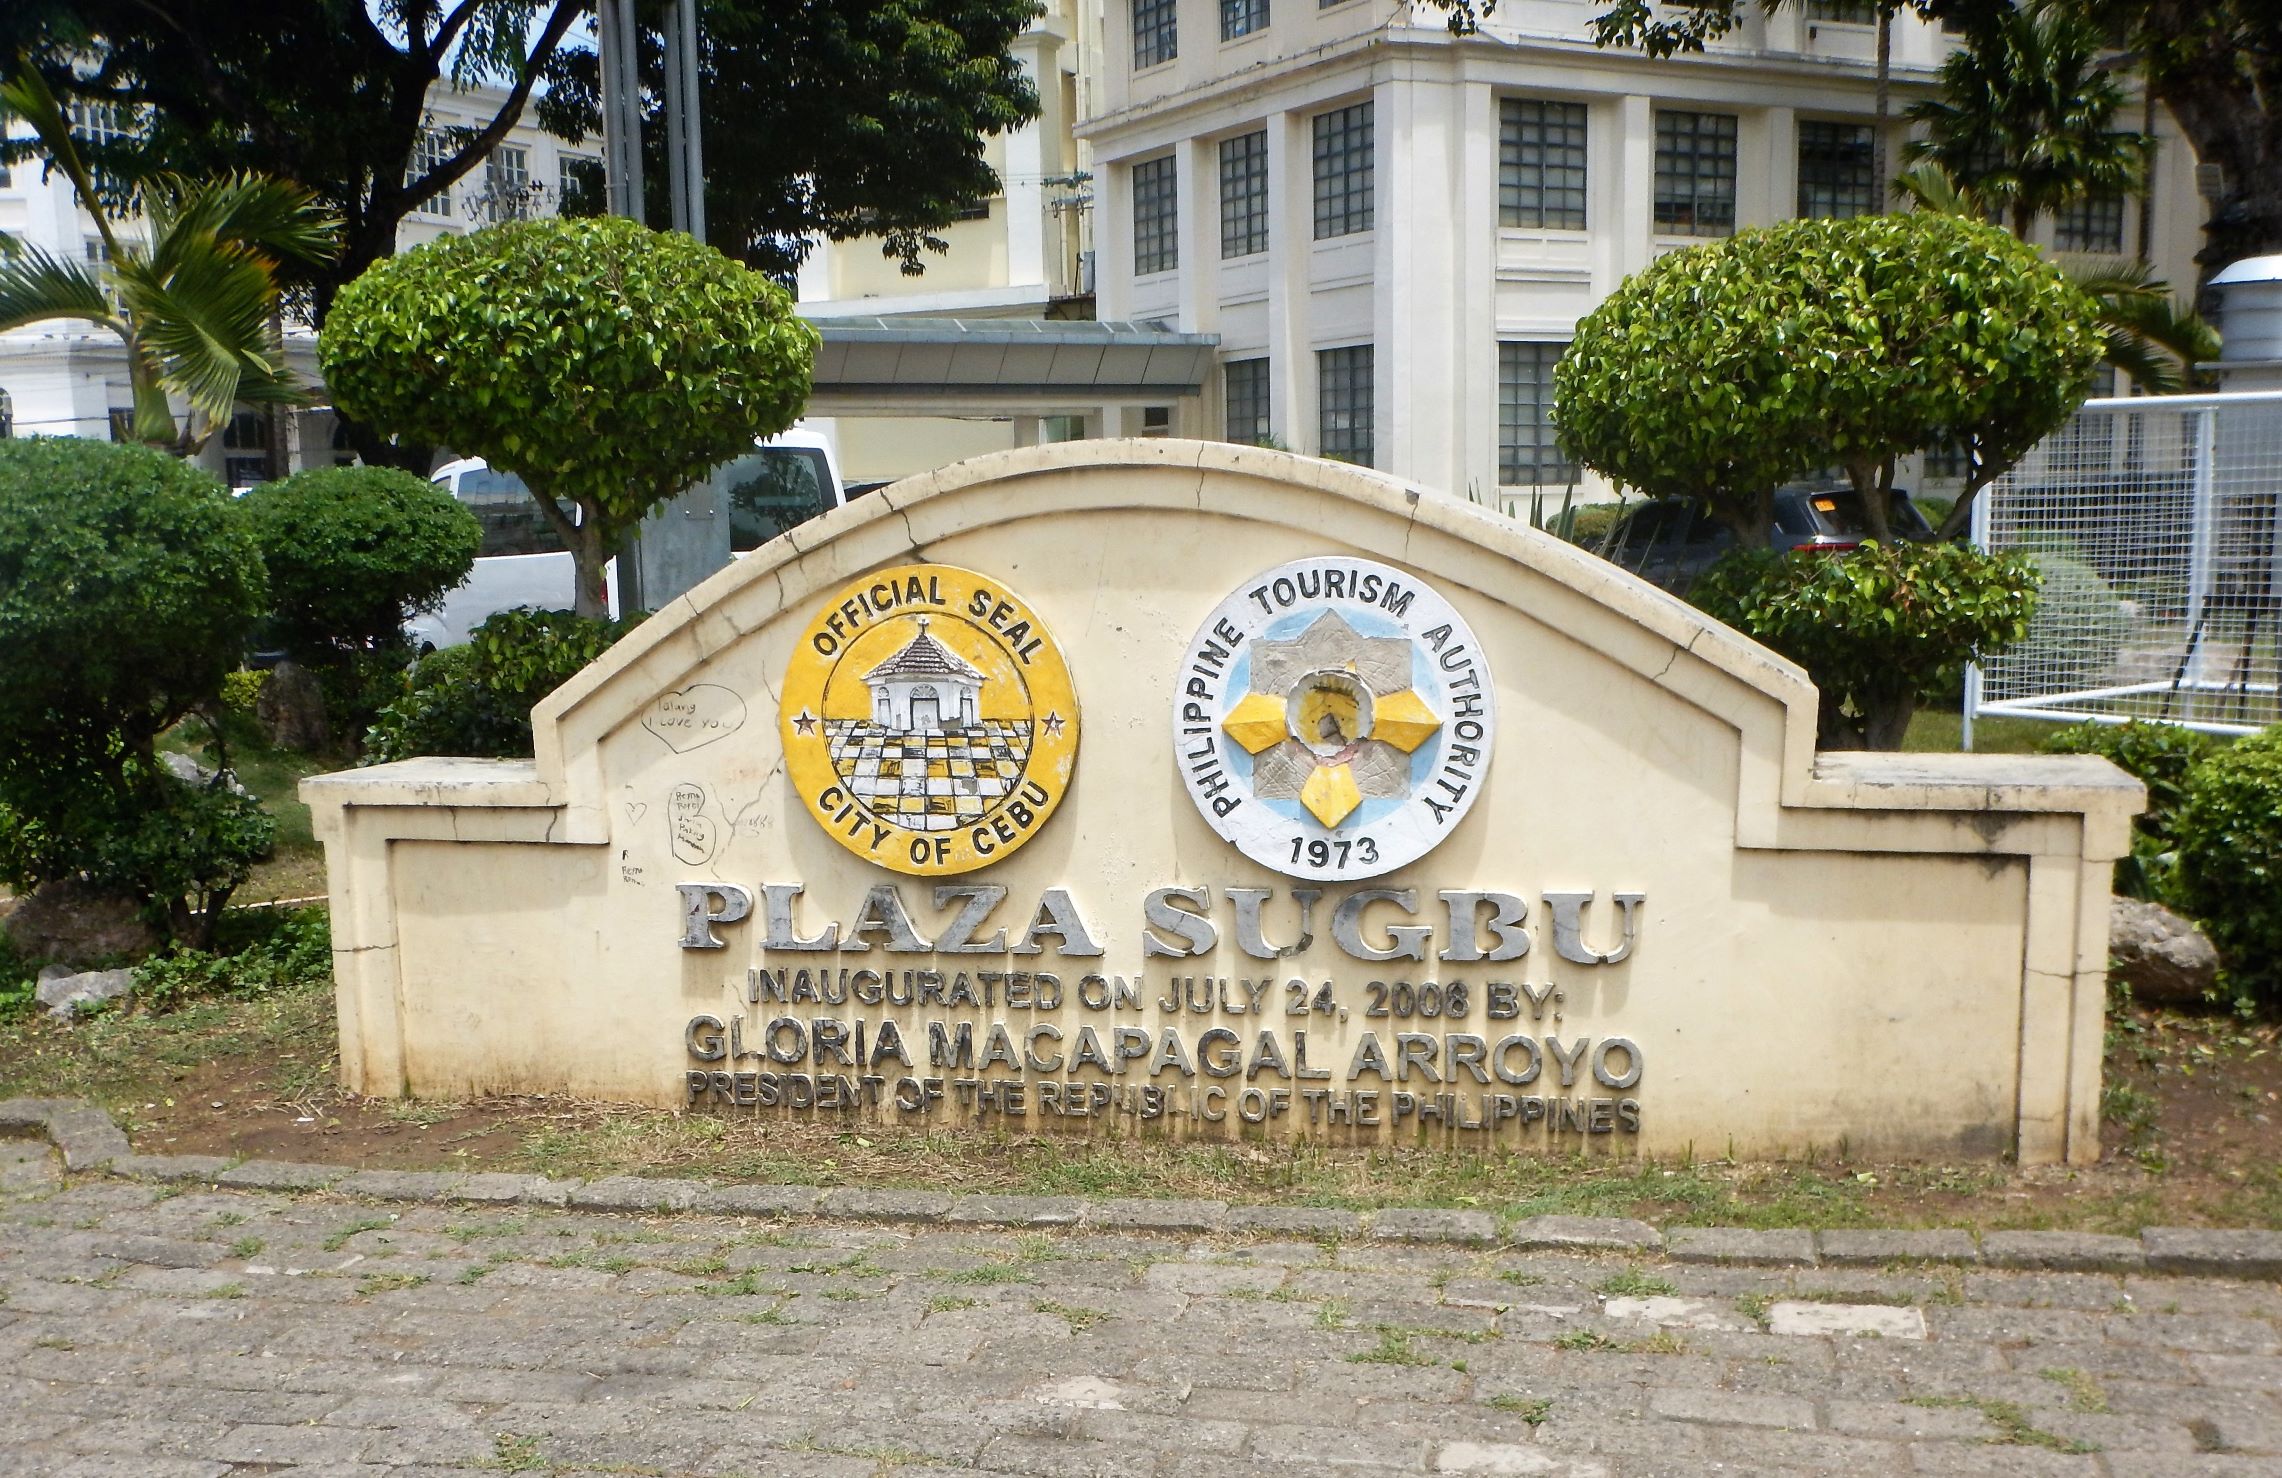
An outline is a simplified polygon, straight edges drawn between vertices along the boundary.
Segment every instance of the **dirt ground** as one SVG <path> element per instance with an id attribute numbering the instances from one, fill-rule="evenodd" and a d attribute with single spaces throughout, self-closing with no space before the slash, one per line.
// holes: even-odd
<path id="1" fill-rule="evenodd" d="M 2080 1169 L 1863 1162 L 1832 1154 L 1760 1164 L 1463 1155 L 1431 1149 L 1356 1151 L 1290 1145 L 1171 1145 L 1115 1140 L 931 1133 L 820 1122 L 735 1121 L 561 1098 L 506 1097 L 451 1103 L 358 1099 L 334 1087 L 330 994 L 312 989 L 261 1002 L 212 1002 L 166 1016 L 124 1016 L 63 1027 L 28 1018 L 0 1025 L 0 1095 L 79 1093 L 113 1107 L 143 1152 L 225 1154 L 404 1169 L 505 1169 L 588 1176 L 610 1173 L 703 1175 L 726 1179 L 955 1187 L 1041 1193 L 1198 1196 L 1332 1205 L 1443 1204 L 1505 1211 L 1638 1215 L 1656 1221 L 1772 1225 L 1952 1225 L 2130 1231 L 2149 1224 L 2282 1225 L 2282 1025 L 2128 1008 L 2110 1021 L 2103 1163 Z"/>

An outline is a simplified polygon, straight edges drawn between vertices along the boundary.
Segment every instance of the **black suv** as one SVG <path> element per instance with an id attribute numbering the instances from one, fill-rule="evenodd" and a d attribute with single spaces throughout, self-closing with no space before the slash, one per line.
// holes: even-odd
<path id="1" fill-rule="evenodd" d="M 1605 557 L 1665 589 L 1683 596 L 1709 567 L 1736 545 L 1733 532 L 1693 499 L 1650 501 L 1621 518 L 1595 549 Z M 1859 494 L 1848 484 L 1791 485 L 1776 492 L 1769 544 L 1775 550 L 1809 549 L 1836 553 L 1850 551 L 1870 537 Z M 1930 538 L 1932 528 L 1904 490 L 1893 490 L 1890 528 L 1897 538 Z"/>

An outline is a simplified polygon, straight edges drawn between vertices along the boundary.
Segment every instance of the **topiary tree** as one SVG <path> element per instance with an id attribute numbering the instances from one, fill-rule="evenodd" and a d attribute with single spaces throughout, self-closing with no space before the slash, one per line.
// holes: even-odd
<path id="1" fill-rule="evenodd" d="M 1919 212 L 1838 220 L 1795 220 L 1671 254 L 1630 280 L 1583 321 L 1556 371 L 1556 418 L 1564 445 L 1586 465 L 1656 496 L 1698 495 L 1748 548 L 1765 545 L 1774 488 L 1818 466 L 1842 466 L 1855 485 L 1874 535 L 1885 538 L 1896 459 L 1946 439 L 1966 446 L 1973 470 L 1948 522 L 1962 529 L 1974 495 L 2075 410 L 2104 349 L 2097 306 L 2033 248 L 1986 223 Z"/>
<path id="2" fill-rule="evenodd" d="M 1743 554 L 1694 593 L 1700 604 L 1803 663 L 1823 691 L 1822 743 L 1896 748 L 1927 685 L 1973 652 L 2022 635 L 2036 576 L 2026 562 L 1882 552 L 1833 566 L 1820 553 L 1751 560 L 1767 544 L 1775 489 L 1817 467 L 1844 467 L 1878 545 L 1893 545 L 1889 516 L 1897 459 L 1944 440 L 1966 446 L 1973 471 L 1943 531 L 1964 527 L 1974 495 L 2079 405 L 2104 348 L 2096 305 L 2032 248 L 1986 223 L 1930 213 L 1795 221 L 1672 254 L 1630 280 L 1582 322 L 1555 375 L 1555 417 L 1565 446 L 1585 464 L 1658 497 L 1696 496 L 1735 534 Z"/>
<path id="3" fill-rule="evenodd" d="M 264 559 L 272 612 L 291 651 L 308 661 L 386 646 L 400 639 L 405 619 L 438 606 L 445 594 L 466 579 L 481 542 L 480 524 L 448 491 L 399 470 L 373 467 L 338 467 L 307 470 L 248 491 L 240 506 Z"/>
<path id="4" fill-rule="evenodd" d="M 71 439 L 0 442 L 0 660 L 0 878 L 19 888 L 74 877 L 143 902 L 177 933 L 200 939 L 271 838 L 269 820 L 251 800 L 226 790 L 193 788 L 169 774 L 154 754 L 157 737 L 196 707 L 215 698 L 264 602 L 264 573 L 259 553 L 219 480 L 154 448 Z"/>
<path id="5" fill-rule="evenodd" d="M 379 263 L 339 293 L 321 336 L 320 359 L 326 381 L 342 409 L 396 437 L 444 444 L 520 476 L 577 561 L 577 613 L 604 614 L 604 565 L 626 532 L 648 512 L 714 466 L 791 425 L 807 395 L 817 334 L 795 316 L 784 290 L 690 238 L 617 219 L 548 219 L 513 223 L 434 243 Z"/>
<path id="6" fill-rule="evenodd" d="M 1952 543 L 1869 544 L 1845 557 L 1740 550 L 1710 569 L 1689 596 L 1704 611 L 1806 666 L 1819 690 L 1818 743 L 1825 747 L 1899 749 L 1921 697 L 1951 676 L 1969 653 L 1997 651 L 2024 637 L 2037 600 L 2035 574 L 2026 557 L 2013 553 L 1986 554 Z"/>

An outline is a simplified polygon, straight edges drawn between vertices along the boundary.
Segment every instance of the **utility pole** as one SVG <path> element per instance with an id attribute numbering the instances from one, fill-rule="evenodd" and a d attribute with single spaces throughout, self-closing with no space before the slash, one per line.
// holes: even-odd
<path id="1" fill-rule="evenodd" d="M 667 19 L 665 55 L 669 179 L 673 230 L 686 232 L 702 243 L 706 238 L 699 85 L 696 0 L 673 0 Z"/>

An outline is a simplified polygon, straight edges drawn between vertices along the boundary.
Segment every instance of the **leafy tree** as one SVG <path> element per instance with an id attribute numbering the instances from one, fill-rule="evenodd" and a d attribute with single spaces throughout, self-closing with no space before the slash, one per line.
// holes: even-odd
<path id="1" fill-rule="evenodd" d="M 1989 208 L 2008 213 L 2015 234 L 2026 238 L 2036 217 L 2087 198 L 2120 196 L 2142 188 L 2153 140 L 2116 129 L 2114 119 L 2126 100 L 2122 89 L 2100 64 L 2106 38 L 2092 21 L 2060 4 L 2046 3 L 2001 11 L 1975 25 L 1967 45 L 1950 54 L 1942 65 L 1943 96 L 1912 106 L 1908 117 L 1927 126 L 1927 136 L 1905 146 L 1905 158 L 1932 162 Z"/>
<path id="2" fill-rule="evenodd" d="M 1580 461 L 1654 496 L 1700 496 L 1746 548 L 1765 545 L 1775 487 L 1818 466 L 1842 465 L 1857 489 L 1874 537 L 1884 538 L 1896 458 L 1947 438 L 1965 446 L 1971 471 L 1945 532 L 1962 527 L 1974 496 L 2080 404 L 2101 343 L 2093 305 L 2032 248 L 1990 225 L 1932 213 L 1834 220 L 1795 220 L 1671 254 L 1629 280 L 1582 321 L 1556 372 L 1556 415 L 1564 444 Z"/>
<path id="3" fill-rule="evenodd" d="M 999 179 L 983 157 L 984 136 L 1006 132 L 1038 116 L 1039 98 L 1008 48 L 1043 8 L 1034 0 L 702 0 L 698 17 L 708 240 L 752 267 L 788 280 L 817 234 L 837 240 L 876 235 L 906 273 L 923 272 L 923 252 L 946 249 L 938 231 L 999 189 Z M 590 50 L 566 49 L 551 60 L 538 117 L 549 129 L 575 139 L 600 130 L 598 60 Z M 650 220 L 667 218 L 663 121 L 645 131 Z M 659 31 L 644 29 L 640 57 L 654 119 L 663 106 L 663 53 Z"/>
<path id="4" fill-rule="evenodd" d="M 513 223 L 439 241 L 386 261 L 342 291 L 320 338 L 321 367 L 338 403 L 350 413 L 398 436 L 447 444 L 521 477 L 576 559 L 578 614 L 597 617 L 605 611 L 604 565 L 624 534 L 650 510 L 714 466 L 791 425 L 807 395 L 817 334 L 795 316 L 784 290 L 684 235 L 653 232 L 627 220 L 549 220 Z"/>
<path id="5" fill-rule="evenodd" d="M 203 443 L 240 402 L 297 404 L 306 397 L 286 367 L 275 325 L 281 263 L 318 264 L 332 254 L 334 225 L 305 190 L 254 174 L 237 174 L 202 182 L 164 174 L 148 181 L 142 193 L 150 240 L 123 235 L 103 202 L 56 100 L 37 71 L 26 69 L 0 88 L 0 103 L 26 119 L 93 219 L 108 260 L 96 263 L 61 257 L 0 234 L 0 332 L 48 319 L 88 319 L 115 333 L 125 344 L 137 438 L 187 451 Z M 190 414 L 178 430 L 168 393 L 184 399 Z"/>
<path id="6" fill-rule="evenodd" d="M 293 651 L 305 660 L 376 648 L 400 638 L 403 622 L 414 613 L 432 609 L 468 575 L 482 539 L 476 518 L 446 490 L 397 469 L 365 467 L 312 468 L 250 490 L 240 503 L 266 566 L 271 606 Z"/>
<path id="7" fill-rule="evenodd" d="M 262 605 L 264 584 L 260 555 L 219 480 L 152 447 L 63 438 L 0 442 L 0 647 L 11 655 L 0 666 L 0 877 L 18 888 L 72 876 L 146 902 L 179 934 L 200 941 L 271 838 L 270 821 L 252 801 L 221 788 L 195 788 L 169 774 L 154 752 L 158 735 L 216 695 Z"/>
<path id="8" fill-rule="evenodd" d="M 2218 358 L 2220 343 L 2216 330 L 2189 306 L 2171 296 L 2168 286 L 2145 261 L 2123 261 L 2087 254 L 2057 253 L 2051 258 L 2074 285 L 2096 303 L 2105 337 L 2104 361 L 2152 394 L 2177 393 L 2200 381 L 2193 367 Z M 1925 163 L 1905 172 L 1894 182 L 1915 208 L 1975 219 L 1986 219 L 1993 213 L 1972 191 L 1959 186 L 1938 164 Z"/>
<path id="9" fill-rule="evenodd" d="M 1899 749 L 1920 699 L 1955 677 L 1958 666 L 1973 652 L 1992 653 L 2023 639 L 2037 602 L 2038 576 L 2026 557 L 2016 553 L 1987 554 L 1951 542 L 1869 544 L 1841 559 L 1805 552 L 1737 551 L 1709 570 L 1688 595 L 1700 608 L 1806 666 L 1819 691 L 1818 744 L 1831 748 Z"/>

